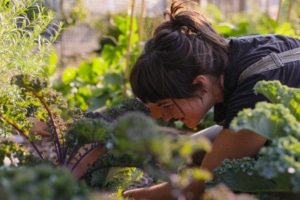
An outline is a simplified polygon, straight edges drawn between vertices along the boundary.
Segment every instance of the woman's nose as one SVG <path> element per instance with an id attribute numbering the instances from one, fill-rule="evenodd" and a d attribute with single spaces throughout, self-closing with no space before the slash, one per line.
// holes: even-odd
<path id="1" fill-rule="evenodd" d="M 171 114 L 168 112 L 162 112 L 162 117 L 165 122 L 167 122 L 171 120 L 172 118 Z"/>

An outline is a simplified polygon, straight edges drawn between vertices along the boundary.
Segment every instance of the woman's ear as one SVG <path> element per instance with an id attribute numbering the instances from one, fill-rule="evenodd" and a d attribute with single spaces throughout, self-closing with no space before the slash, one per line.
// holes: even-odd
<path id="1" fill-rule="evenodd" d="M 208 77 L 204 75 L 199 75 L 195 77 L 193 81 L 193 84 L 197 84 L 201 85 L 202 89 L 201 90 L 202 95 L 208 91 L 210 87 L 210 82 Z"/>
<path id="2" fill-rule="evenodd" d="M 209 80 L 207 79 L 209 78 L 203 75 L 199 75 L 195 77 L 193 81 L 193 84 L 198 84 L 199 83 L 205 85 L 207 84 Z"/>

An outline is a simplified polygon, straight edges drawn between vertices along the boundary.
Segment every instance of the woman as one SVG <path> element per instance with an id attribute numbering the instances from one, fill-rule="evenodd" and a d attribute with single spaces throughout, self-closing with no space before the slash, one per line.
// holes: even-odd
<path id="1" fill-rule="evenodd" d="M 294 38 L 280 35 L 256 35 L 234 38 L 227 40 L 217 34 L 205 17 L 193 10 L 185 10 L 181 4 L 173 1 L 170 11 L 165 14 L 170 18 L 157 27 L 153 35 L 146 44 L 143 52 L 136 62 L 131 71 L 130 80 L 134 94 L 151 109 L 155 109 L 156 117 L 161 117 L 167 121 L 173 118 L 183 121 L 189 128 L 194 128 L 209 110 L 214 106 L 214 119 L 219 126 L 213 130 L 218 134 L 212 145 L 212 151 L 206 154 L 201 164 L 201 168 L 206 169 L 212 172 L 225 159 L 234 159 L 255 156 L 261 147 L 265 145 L 266 139 L 248 130 L 242 130 L 237 133 L 232 133 L 229 128 L 230 123 L 237 113 L 245 108 L 253 108 L 257 102 L 268 100 L 261 95 L 254 95 L 253 88 L 256 83 L 261 80 L 280 80 L 282 84 L 292 87 L 300 87 L 300 58 L 299 51 L 290 59 L 285 57 L 296 52 L 289 52 L 285 55 L 277 54 L 300 47 L 300 41 Z M 126 191 L 124 196 L 131 196 L 135 199 L 151 199 L 160 200 L 175 199 L 168 184 L 164 183 L 152 187 Z M 199 199 L 204 190 L 204 181 L 195 181 L 185 189 L 187 199 Z M 265 62 L 270 65 L 271 69 L 263 67 Z M 264 62 L 250 66 L 263 58 Z"/>

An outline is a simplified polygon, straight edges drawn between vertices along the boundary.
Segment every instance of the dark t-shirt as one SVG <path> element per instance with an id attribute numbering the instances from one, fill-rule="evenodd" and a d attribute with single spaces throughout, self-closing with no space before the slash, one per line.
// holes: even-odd
<path id="1" fill-rule="evenodd" d="M 224 128 L 228 128 L 232 119 L 237 115 L 237 113 L 245 108 L 254 108 L 255 104 L 260 101 L 268 101 L 263 95 L 255 95 L 253 89 L 254 85 L 261 80 L 279 80 L 281 83 L 290 87 L 295 87 L 300 88 L 300 61 L 293 62 L 285 64 L 284 67 L 251 75 L 246 78 L 238 86 L 237 82 L 239 77 L 243 70 L 259 60 L 263 57 L 268 55 L 273 52 L 277 53 L 300 47 L 300 40 L 290 37 L 279 35 L 254 35 L 250 36 L 245 36 L 233 38 L 230 41 L 230 51 L 228 65 L 226 68 L 224 76 L 224 102 L 214 106 L 214 119 L 216 123 L 224 125 Z"/>

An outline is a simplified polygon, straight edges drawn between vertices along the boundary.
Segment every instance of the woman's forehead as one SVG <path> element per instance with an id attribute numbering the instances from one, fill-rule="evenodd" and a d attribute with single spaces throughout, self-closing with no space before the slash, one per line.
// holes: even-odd
<path id="1" fill-rule="evenodd" d="M 155 102 L 151 102 L 145 103 L 147 107 L 156 106 L 160 106 L 164 104 L 166 104 L 174 101 L 171 99 L 164 99 L 162 100 L 158 100 Z"/>

